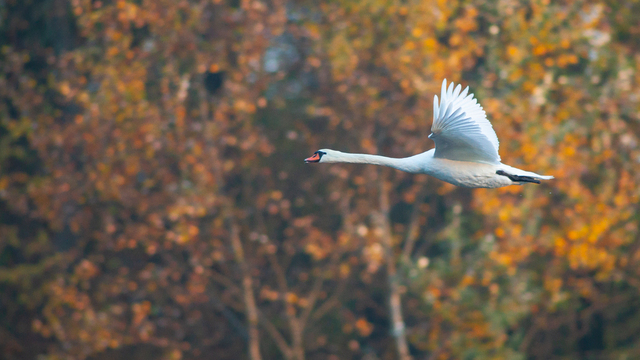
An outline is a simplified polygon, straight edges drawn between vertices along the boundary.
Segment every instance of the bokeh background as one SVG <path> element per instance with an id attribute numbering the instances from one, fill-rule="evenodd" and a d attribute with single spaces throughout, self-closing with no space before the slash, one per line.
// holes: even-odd
<path id="1" fill-rule="evenodd" d="M 0 0 L 0 359 L 288 359 L 640 359 L 640 180 L 640 1 L 384 0 Z M 541 185 L 473 190 L 457 188 L 432 178 L 368 165 L 305 165 L 302 160 L 320 147 L 401 157 L 428 150 L 433 100 L 444 78 L 469 85 L 483 105 L 501 141 L 500 153 L 504 163 L 557 177 Z"/>

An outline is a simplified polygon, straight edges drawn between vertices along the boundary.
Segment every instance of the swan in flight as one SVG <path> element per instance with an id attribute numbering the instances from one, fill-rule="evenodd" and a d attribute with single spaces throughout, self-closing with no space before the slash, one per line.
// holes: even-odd
<path id="1" fill-rule="evenodd" d="M 440 103 L 436 94 L 434 98 L 434 116 L 430 137 L 435 143 L 435 148 L 407 158 L 393 158 L 377 155 L 346 153 L 329 149 L 320 149 L 304 161 L 308 163 L 357 163 L 381 165 L 412 173 L 424 173 L 458 186 L 472 188 L 496 188 L 514 184 L 536 183 L 540 185 L 540 180 L 551 180 L 554 176 L 545 176 L 515 168 L 501 163 L 498 151 L 499 143 L 496 134 L 487 118 L 485 112 L 472 93 L 468 95 L 469 87 L 461 92 L 461 85 L 455 86 L 453 82 L 447 87 L 446 78 L 442 84 Z"/>

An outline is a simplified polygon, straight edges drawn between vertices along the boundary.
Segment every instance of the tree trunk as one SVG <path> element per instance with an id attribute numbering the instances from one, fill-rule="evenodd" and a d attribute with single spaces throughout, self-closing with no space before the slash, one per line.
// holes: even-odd
<path id="1" fill-rule="evenodd" d="M 389 220 L 389 207 L 388 192 L 384 176 L 380 176 L 380 205 L 379 224 L 383 231 L 383 243 L 386 260 L 386 266 L 390 292 L 389 301 L 392 329 L 392 335 L 394 336 L 398 353 L 398 359 L 403 360 L 410 360 L 411 358 L 406 337 L 405 326 L 402 313 L 402 306 L 399 280 L 397 275 L 396 262 L 396 258 L 393 247 L 393 242 Z"/>
<path id="2" fill-rule="evenodd" d="M 234 253 L 242 274 L 243 294 L 248 325 L 248 351 L 250 360 L 261 360 L 259 341 L 258 322 L 258 313 L 255 301 L 251 276 L 248 267 L 246 263 L 237 225 L 231 216 L 228 213 L 230 224 L 231 236 L 231 240 Z"/>
<path id="3" fill-rule="evenodd" d="M 292 323 L 292 348 L 295 360 L 304 360 L 305 354 L 303 344 L 303 329 L 299 319 L 295 319 Z"/>

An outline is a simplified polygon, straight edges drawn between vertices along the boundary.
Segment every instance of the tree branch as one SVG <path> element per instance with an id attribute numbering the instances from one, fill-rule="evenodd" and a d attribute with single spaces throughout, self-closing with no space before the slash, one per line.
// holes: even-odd
<path id="1" fill-rule="evenodd" d="M 274 325 L 259 311 L 259 316 L 260 322 L 264 328 L 269 334 L 285 357 L 287 359 L 293 359 L 293 352 L 287 342 L 282 335 Z"/>
<path id="2" fill-rule="evenodd" d="M 312 314 L 311 318 L 316 321 L 323 317 L 326 313 L 334 307 L 340 304 L 340 301 L 338 300 L 345 288 L 347 283 L 346 278 L 339 282 L 338 286 L 334 294 L 317 308 Z"/>
<path id="3" fill-rule="evenodd" d="M 303 327 L 300 320 L 296 316 L 296 311 L 294 306 L 287 297 L 289 292 L 289 290 L 284 270 L 280 265 L 275 255 L 270 255 L 269 257 L 271 265 L 276 275 L 276 279 L 280 288 L 285 307 L 285 314 L 288 320 L 289 324 L 292 341 L 292 348 L 291 352 L 294 359 L 300 360 L 304 360 L 303 335 Z"/>
<path id="4" fill-rule="evenodd" d="M 248 340 L 249 338 L 248 333 L 245 327 L 243 326 L 241 321 L 236 317 L 234 313 L 227 308 L 221 300 L 219 300 L 215 294 L 210 295 L 210 299 L 215 309 L 219 311 L 229 322 L 231 325 L 239 334 L 243 339 Z"/>
<path id="5" fill-rule="evenodd" d="M 415 199 L 409 224 L 406 234 L 404 244 L 402 257 L 402 261 L 406 264 L 410 262 L 413 249 L 419 233 L 420 205 L 426 193 L 427 187 L 423 184 L 418 194 Z"/>

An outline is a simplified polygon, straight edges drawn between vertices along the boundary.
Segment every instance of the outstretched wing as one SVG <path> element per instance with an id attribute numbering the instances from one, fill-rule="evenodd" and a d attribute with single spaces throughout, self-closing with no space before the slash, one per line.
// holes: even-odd
<path id="1" fill-rule="evenodd" d="M 441 99 L 438 105 L 438 95 L 434 95 L 434 118 L 432 126 L 432 134 L 428 137 L 434 140 L 436 145 L 434 157 L 462 161 L 500 163 L 500 157 L 498 153 L 499 143 L 491 124 L 486 117 L 486 113 L 474 97 L 472 93 L 468 95 L 469 87 L 461 91 L 461 85 L 454 86 L 453 82 L 447 87 L 446 79 L 442 82 Z"/>

